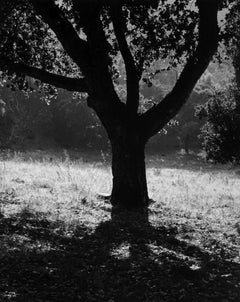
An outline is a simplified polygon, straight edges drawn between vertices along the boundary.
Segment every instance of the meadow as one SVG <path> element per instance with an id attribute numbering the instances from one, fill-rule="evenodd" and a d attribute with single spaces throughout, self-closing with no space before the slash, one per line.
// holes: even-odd
<path id="1" fill-rule="evenodd" d="M 118 212 L 112 213 L 110 203 L 106 200 L 99 198 L 99 194 L 108 195 L 111 191 L 111 176 L 110 155 L 102 153 L 96 154 L 66 151 L 48 152 L 39 150 L 30 152 L 5 152 L 0 155 L 0 301 L 172 301 L 240 301 L 240 167 L 228 165 L 216 165 L 207 163 L 197 155 L 172 154 L 168 156 L 162 155 L 149 155 L 146 160 L 148 185 L 151 201 L 148 214 Z"/>

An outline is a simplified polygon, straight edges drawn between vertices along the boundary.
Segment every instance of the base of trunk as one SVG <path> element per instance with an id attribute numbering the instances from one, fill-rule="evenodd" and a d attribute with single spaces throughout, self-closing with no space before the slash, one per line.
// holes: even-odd
<path id="1" fill-rule="evenodd" d="M 112 144 L 112 161 L 113 183 L 113 187 L 111 197 L 111 202 L 114 207 L 119 207 L 127 209 L 139 209 L 147 208 L 149 200 L 147 188 L 146 175 L 144 155 L 144 146 L 135 145 L 131 146 L 131 144 L 126 145 Z"/>
<path id="2" fill-rule="evenodd" d="M 110 202 L 111 200 L 111 204 L 115 207 L 118 207 L 130 210 L 147 208 L 149 203 L 149 199 L 147 194 L 139 191 L 134 191 L 126 185 L 121 185 L 120 184 L 119 189 L 114 186 L 112 192 Z"/>
<path id="3" fill-rule="evenodd" d="M 144 202 L 141 201 L 141 202 L 135 200 L 135 202 L 133 199 L 129 199 L 125 197 L 122 198 L 124 199 L 118 200 L 114 199 L 114 197 L 111 197 L 110 201 L 112 205 L 115 209 L 123 209 L 131 211 L 139 210 L 144 211 L 148 208 L 148 200 Z"/>

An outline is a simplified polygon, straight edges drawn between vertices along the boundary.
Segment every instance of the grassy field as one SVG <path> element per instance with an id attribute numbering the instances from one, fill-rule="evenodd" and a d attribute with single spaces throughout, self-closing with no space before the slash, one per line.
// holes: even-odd
<path id="1" fill-rule="evenodd" d="M 240 301 L 240 167 L 210 165 L 195 155 L 186 156 L 178 154 L 167 156 L 148 156 L 147 161 L 147 176 L 151 202 L 148 214 L 120 213 L 111 213 L 111 205 L 97 198 L 98 193 L 111 193 L 111 171 L 108 154 L 87 154 L 64 151 L 56 153 L 38 151 L 24 153 L 2 153 L 0 157 L 0 286 L 0 301 L 178 301 Z"/>

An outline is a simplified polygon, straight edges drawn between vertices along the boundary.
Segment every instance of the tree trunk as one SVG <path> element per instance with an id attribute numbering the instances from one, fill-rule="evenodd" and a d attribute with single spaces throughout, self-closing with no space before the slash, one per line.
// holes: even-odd
<path id="1" fill-rule="evenodd" d="M 112 151 L 112 162 L 113 184 L 112 192 L 111 197 L 111 202 L 113 206 L 120 207 L 128 209 L 143 209 L 147 207 L 149 199 L 148 196 L 146 176 L 145 160 L 144 151 L 145 144 L 137 142 L 136 136 L 132 135 L 127 135 L 122 133 L 121 137 L 114 137 L 114 139 L 111 139 Z"/>

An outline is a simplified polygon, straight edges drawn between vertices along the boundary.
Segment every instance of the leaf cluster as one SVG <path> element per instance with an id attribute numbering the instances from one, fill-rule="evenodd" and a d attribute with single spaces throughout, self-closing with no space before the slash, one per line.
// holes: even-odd
<path id="1" fill-rule="evenodd" d="M 133 7 L 126 4 L 121 6 L 123 18 L 123 26 L 125 35 L 131 49 L 136 65 L 140 72 L 154 61 L 160 59 L 170 58 L 169 62 L 171 66 L 175 66 L 180 62 L 182 62 L 187 55 L 191 54 L 196 44 L 198 14 L 193 4 L 186 0 L 171 2 L 164 0 L 160 0 L 157 7 L 141 5 L 137 5 Z M 79 73 L 79 71 L 65 51 L 51 30 L 35 12 L 29 0 L 13 0 L 8 7 L 8 1 L 4 0 L 0 12 L 1 19 L 0 34 L 1 38 L 0 47 L 0 62 L 1 70 L 6 70 L 12 74 L 9 66 L 12 63 L 24 63 L 50 71 L 54 70 L 57 74 L 70 75 Z M 67 18 L 72 24 L 82 39 L 86 39 L 86 21 L 96 10 L 94 3 L 90 6 L 86 1 L 82 1 L 82 4 L 79 9 L 80 1 L 74 1 L 66 0 L 57 2 L 62 11 L 63 16 Z M 101 16 L 101 20 L 105 34 L 108 39 L 108 53 L 110 58 L 109 65 L 112 69 L 112 75 L 117 77 L 117 69 L 115 64 L 119 49 L 114 33 L 110 13 L 110 8 L 114 5 L 109 5 L 108 1 L 103 1 L 97 8 Z M 17 82 L 18 78 L 13 80 Z"/>

